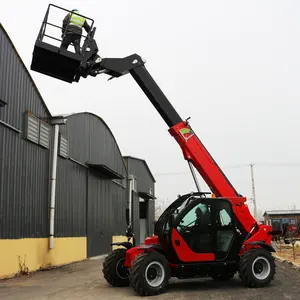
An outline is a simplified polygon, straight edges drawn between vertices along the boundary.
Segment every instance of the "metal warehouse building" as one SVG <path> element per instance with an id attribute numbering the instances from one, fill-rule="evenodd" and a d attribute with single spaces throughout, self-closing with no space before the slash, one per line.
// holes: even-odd
<path id="1" fill-rule="evenodd" d="M 155 180 L 146 162 L 132 157 L 123 157 L 114 136 L 105 122 L 94 113 L 79 113 L 66 116 L 52 116 L 27 70 L 2 25 L 0 24 L 0 197 L 0 278 L 10 276 L 25 270 L 33 271 L 43 267 L 59 265 L 106 253 L 111 250 L 110 242 L 124 238 L 126 227 L 125 209 L 130 203 L 132 223 L 139 242 L 143 242 L 144 235 L 153 235 L 155 188 Z M 49 217 L 54 213 L 54 218 Z"/>
<path id="2" fill-rule="evenodd" d="M 133 184 L 132 189 L 132 218 L 133 231 L 136 233 L 136 242 L 140 243 L 144 241 L 145 237 L 153 235 L 154 227 L 155 204 L 154 201 L 156 199 L 155 194 L 155 179 L 145 160 L 138 158 L 130 156 L 125 156 L 124 159 Z"/>

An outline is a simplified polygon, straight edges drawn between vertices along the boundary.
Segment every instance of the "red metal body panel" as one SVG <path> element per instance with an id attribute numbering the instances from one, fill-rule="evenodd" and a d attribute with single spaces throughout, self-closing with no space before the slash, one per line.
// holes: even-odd
<path id="1" fill-rule="evenodd" d="M 158 236 L 150 236 L 152 237 L 147 237 L 145 240 L 145 245 L 155 244 L 159 244 Z"/>
<path id="2" fill-rule="evenodd" d="M 215 257 L 214 253 L 196 253 L 190 249 L 190 248 L 175 228 L 173 228 L 171 238 L 172 236 L 172 243 L 178 257 L 182 262 L 190 262 L 209 261 L 214 261 Z M 175 240 L 177 240 L 180 242 L 180 246 L 176 246 Z"/>
<path id="3" fill-rule="evenodd" d="M 272 227 L 267 225 L 260 225 L 258 231 L 257 229 L 256 233 L 251 236 L 243 245 L 244 246 L 241 250 L 239 254 L 241 255 L 242 254 L 248 250 L 254 247 L 255 248 L 262 248 L 258 245 L 254 245 L 256 246 L 250 245 L 252 244 L 248 245 L 246 244 L 253 242 L 262 241 L 269 245 L 271 245 L 272 237 L 272 235 L 267 233 L 272 230 Z"/>
<path id="4" fill-rule="evenodd" d="M 136 246 L 126 251 L 126 259 L 124 265 L 126 267 L 130 268 L 132 264 L 132 263 L 136 257 L 144 252 L 143 246 Z"/>
<path id="5" fill-rule="evenodd" d="M 173 136 L 180 146 L 183 152 L 184 157 L 186 160 L 190 160 L 201 175 L 214 194 L 218 197 L 237 197 L 238 195 L 234 188 L 233 188 L 224 175 L 207 150 L 194 133 L 189 125 L 184 121 L 183 121 L 169 129 L 170 134 Z"/>
<path id="6" fill-rule="evenodd" d="M 158 244 L 159 244 L 158 236 L 156 236 L 146 237 L 144 245 L 137 246 L 127 250 L 126 255 L 126 260 L 124 264 L 126 267 L 130 267 L 136 256 L 144 252 L 143 246 Z M 154 249 L 147 249 L 147 251 L 154 251 Z"/>

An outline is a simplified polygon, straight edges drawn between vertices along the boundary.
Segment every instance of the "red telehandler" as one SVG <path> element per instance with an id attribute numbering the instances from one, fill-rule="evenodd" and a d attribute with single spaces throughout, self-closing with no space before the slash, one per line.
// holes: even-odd
<path id="1" fill-rule="evenodd" d="M 162 214 L 155 225 L 155 235 L 145 239 L 144 244 L 137 246 L 129 240 L 134 237 L 130 224 L 126 232 L 129 241 L 113 244 L 121 247 L 111 252 L 106 258 L 103 264 L 103 272 L 107 282 L 113 286 L 126 286 L 131 285 L 139 295 L 148 296 L 161 293 L 167 285 L 170 277 L 185 278 L 210 277 L 216 280 L 230 280 L 237 272 L 245 286 L 252 288 L 267 286 L 275 276 L 275 263 L 271 252 L 275 251 L 271 245 L 272 235 L 271 226 L 261 225 L 253 218 L 246 203 L 246 198 L 239 194 L 232 185 L 192 129 L 188 121 L 181 118 L 149 73 L 146 69 L 144 60 L 138 55 L 134 54 L 124 58 L 101 58 L 98 54 L 98 48 L 94 38 L 96 28 L 92 26 L 84 40 L 81 50 L 81 54 L 76 54 L 44 41 L 46 26 L 58 26 L 48 22 L 49 9 L 52 6 L 70 13 L 72 12 L 50 3 L 34 47 L 31 69 L 44 74 L 70 83 L 79 81 L 80 77 L 96 76 L 100 74 L 106 74 L 114 78 L 122 76 L 129 73 L 144 92 L 169 127 L 169 133 L 175 138 L 183 153 L 184 158 L 188 163 L 198 191 L 184 195 L 179 196 Z M 194 168 L 200 173 L 215 197 L 208 197 L 208 193 L 201 193 Z"/>

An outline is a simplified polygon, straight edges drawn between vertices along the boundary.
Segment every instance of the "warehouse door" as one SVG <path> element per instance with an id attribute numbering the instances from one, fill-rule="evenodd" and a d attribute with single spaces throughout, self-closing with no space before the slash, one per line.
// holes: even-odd
<path id="1" fill-rule="evenodd" d="M 135 235 L 136 246 L 140 244 L 140 209 L 139 198 L 138 194 L 134 191 L 132 191 L 132 222 L 133 232 Z"/>
<path id="2" fill-rule="evenodd" d="M 88 178 L 88 185 L 87 218 L 87 256 L 90 257 L 96 256 L 108 253 L 111 251 L 111 246 L 110 246 L 112 234 L 110 231 L 111 226 L 107 226 L 113 221 L 111 219 L 113 215 L 112 210 L 112 202 L 110 198 L 110 184 L 109 180 L 103 179 L 95 173 L 90 171 Z"/>
<path id="3" fill-rule="evenodd" d="M 140 211 L 140 242 L 143 243 L 144 243 L 145 239 L 147 236 L 148 232 L 147 223 L 147 219 L 148 201 L 147 201 L 142 198 L 139 199 Z"/>

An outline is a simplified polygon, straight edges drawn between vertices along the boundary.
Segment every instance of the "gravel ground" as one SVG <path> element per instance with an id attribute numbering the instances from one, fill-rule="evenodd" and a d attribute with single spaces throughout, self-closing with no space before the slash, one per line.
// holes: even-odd
<path id="1" fill-rule="evenodd" d="M 277 266 L 277 273 L 275 279 L 268 288 L 254 289 L 245 288 L 237 275 L 231 280 L 220 284 L 210 279 L 184 280 L 176 280 L 171 279 L 170 284 L 165 293 L 154 297 L 138 297 L 130 287 L 122 288 L 117 288 L 111 287 L 107 284 L 102 275 L 102 265 L 103 259 L 98 260 L 89 260 L 82 262 L 47 271 L 40 271 L 29 275 L 17 277 L 12 279 L 0 281 L 0 299 L 14 300 L 31 299 L 70 299 L 74 300 L 79 299 L 103 299 L 107 300 L 114 299 L 118 300 L 135 299 L 171 299 L 176 297 L 176 300 L 184 299 L 227 300 L 231 299 L 238 300 L 267 300 L 300 299 L 300 270 L 294 270 L 289 264 L 283 262 L 276 262 Z"/>

